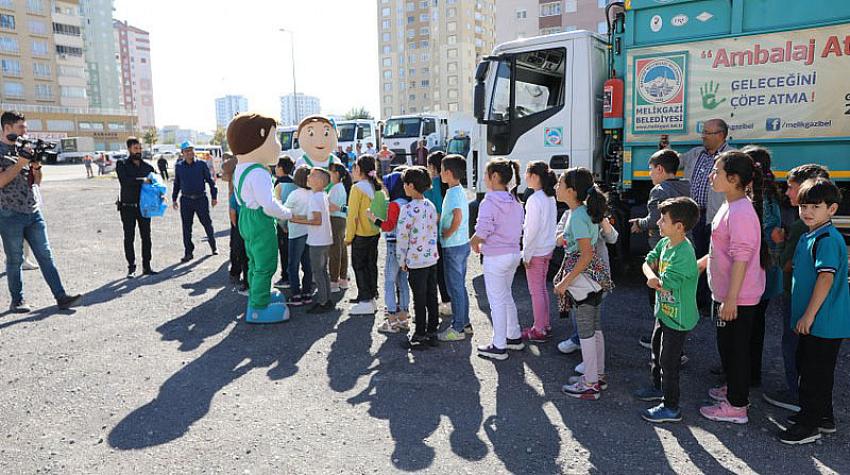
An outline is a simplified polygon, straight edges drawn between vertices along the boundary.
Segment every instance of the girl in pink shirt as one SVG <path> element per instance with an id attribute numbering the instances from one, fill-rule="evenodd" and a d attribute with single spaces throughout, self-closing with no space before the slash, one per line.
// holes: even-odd
<path id="1" fill-rule="evenodd" d="M 717 404 L 699 409 L 702 415 L 711 420 L 743 424 L 748 422 L 747 408 L 750 379 L 750 343 L 757 307 L 765 287 L 765 268 L 768 258 L 766 246 L 762 246 L 761 216 L 762 206 L 762 173 L 747 154 L 736 151 L 726 151 L 718 157 L 710 176 L 712 190 L 726 194 L 725 201 L 713 219 L 709 254 L 699 260 L 700 270 L 707 269 L 717 320 L 718 348 L 728 384 L 709 390 L 709 395 Z"/>

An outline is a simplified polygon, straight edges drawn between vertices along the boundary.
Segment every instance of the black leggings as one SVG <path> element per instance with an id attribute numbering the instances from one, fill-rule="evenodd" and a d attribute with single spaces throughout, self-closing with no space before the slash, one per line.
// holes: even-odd
<path id="1" fill-rule="evenodd" d="M 358 292 L 356 299 L 359 302 L 369 301 L 378 298 L 378 271 L 377 267 L 379 234 L 374 236 L 355 236 L 352 242 L 351 262 L 355 275 Z"/>
<path id="2" fill-rule="evenodd" d="M 737 316 L 735 320 L 725 322 L 725 326 L 717 327 L 717 342 L 723 368 L 726 375 L 728 390 L 727 400 L 733 407 L 746 407 L 749 403 L 748 397 L 751 378 L 751 342 L 756 316 L 757 305 L 749 306 L 739 306 L 737 308 Z"/>

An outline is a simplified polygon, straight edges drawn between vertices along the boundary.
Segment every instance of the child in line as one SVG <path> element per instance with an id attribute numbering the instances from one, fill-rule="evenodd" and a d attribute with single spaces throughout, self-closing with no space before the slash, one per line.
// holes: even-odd
<path id="1" fill-rule="evenodd" d="M 699 208 L 694 201 L 686 197 L 678 197 L 665 200 L 657 206 L 661 216 L 658 222 L 659 232 L 663 237 L 649 253 L 642 267 L 648 286 L 656 293 L 654 306 L 656 319 L 652 345 L 652 363 L 651 367 L 652 385 L 636 392 L 637 398 L 646 401 L 661 399 L 661 404 L 641 412 L 641 417 L 650 422 L 677 422 L 683 419 L 679 407 L 679 372 L 681 365 L 681 356 L 687 335 L 697 324 L 699 317 L 696 299 L 696 291 L 699 275 L 694 248 L 686 236 L 699 219 Z"/>
<path id="2" fill-rule="evenodd" d="M 709 390 L 709 395 L 717 404 L 700 408 L 700 413 L 710 420 L 743 424 L 748 423 L 748 416 L 751 358 L 750 345 L 757 306 L 765 288 L 765 276 L 764 267 L 768 259 L 766 246 L 762 247 L 761 208 L 752 202 L 761 202 L 761 173 L 748 155 L 738 151 L 726 151 L 719 156 L 710 175 L 711 186 L 715 192 L 724 193 L 726 198 L 712 221 L 710 254 L 699 258 L 699 269 L 708 269 L 708 281 L 717 314 L 717 337 L 719 353 L 726 378 L 726 385 Z M 747 188 L 752 188 L 754 201 L 747 197 Z"/>
<path id="3" fill-rule="evenodd" d="M 751 350 L 751 356 L 750 387 L 760 387 L 762 378 L 762 363 L 766 323 L 765 319 L 768 306 L 772 299 L 782 293 L 782 273 L 779 265 L 780 247 L 784 240 L 781 234 L 781 212 L 779 204 L 780 197 L 775 179 L 771 169 L 771 157 L 768 150 L 760 146 L 748 145 L 740 150 L 751 157 L 755 166 L 761 170 L 763 176 L 762 185 L 762 246 L 767 246 L 769 257 L 768 264 L 765 268 L 766 283 L 764 292 L 761 297 L 756 309 L 750 346 Z M 759 204 L 754 202 L 755 207 Z"/>
<path id="4" fill-rule="evenodd" d="M 346 166 L 335 163 L 330 166 L 331 183 L 333 184 L 328 194 L 331 224 L 333 236 L 333 241 L 329 253 L 329 266 L 330 288 L 332 293 L 347 290 L 348 286 L 348 251 L 345 245 L 345 233 L 348 195 L 352 186 L 351 177 Z"/>
<path id="5" fill-rule="evenodd" d="M 354 315 L 376 314 L 378 291 L 377 285 L 378 275 L 377 265 L 378 253 L 379 230 L 369 218 L 367 214 L 376 192 L 382 189 L 381 181 L 377 178 L 375 159 L 373 156 L 364 154 L 357 159 L 352 171 L 352 177 L 355 182 L 349 195 L 345 240 L 346 245 L 351 245 L 351 258 L 356 280 L 358 292 L 356 297 L 350 301 L 353 305 L 348 313 Z"/>
<path id="6" fill-rule="evenodd" d="M 469 207 L 465 192 L 460 182 L 466 171 L 466 161 L 461 155 L 448 155 L 441 161 L 441 180 L 449 186 L 443 201 L 440 223 L 440 237 L 442 244 L 446 285 L 451 298 L 452 316 L 452 325 L 439 335 L 439 340 L 450 342 L 463 340 L 473 333 L 469 318 L 469 300 L 466 283 L 467 260 L 470 252 L 469 241 L 469 227 L 468 223 Z"/>
<path id="7" fill-rule="evenodd" d="M 330 181 L 330 174 L 326 169 L 319 167 L 313 167 L 309 173 L 307 181 L 311 191 L 309 206 L 309 213 L 306 217 L 292 216 L 291 221 L 300 224 L 308 225 L 307 246 L 315 285 L 317 290 L 315 304 L 309 309 L 307 313 L 324 313 L 334 310 L 335 305 L 330 294 L 330 280 L 328 272 L 328 253 L 333 241 L 329 207 L 328 196 L 325 190 Z"/>
<path id="8" fill-rule="evenodd" d="M 650 191 L 647 203 L 647 213 L 644 217 L 630 220 L 632 233 L 647 233 L 648 249 L 653 250 L 661 239 L 659 228 L 660 213 L 658 207 L 660 203 L 668 199 L 681 196 L 690 197 L 690 182 L 685 179 L 679 179 L 676 174 L 680 164 L 680 158 L 678 153 L 671 149 L 665 148 L 654 153 L 649 160 L 650 178 L 654 186 Z M 648 287 L 648 292 L 650 307 L 655 314 L 655 304 L 654 300 L 656 292 Z M 641 345 L 651 350 L 652 336 L 642 336 L 640 340 Z"/>
<path id="9" fill-rule="evenodd" d="M 447 185 L 443 183 L 440 175 L 442 159 L 445 157 L 445 153 L 441 151 L 430 152 L 427 158 L 427 167 L 429 175 L 431 179 L 431 186 L 424 194 L 425 198 L 429 200 L 435 207 L 438 219 L 441 218 L 443 200 L 448 189 Z M 440 305 L 440 313 L 447 316 L 451 314 L 451 298 L 448 292 L 445 280 L 445 270 L 442 246 L 438 239 L 438 250 L 439 258 L 437 272 L 438 285 L 441 303 Z"/>
<path id="10" fill-rule="evenodd" d="M 794 220 L 788 227 L 779 263 L 783 273 L 783 296 L 779 299 L 783 318 L 781 344 L 786 383 L 786 389 L 767 391 L 763 392 L 763 399 L 771 405 L 796 412 L 800 410 L 798 395 L 798 376 L 796 362 L 796 356 L 798 336 L 793 330 L 791 323 L 791 303 L 792 261 L 796 247 L 802 235 L 809 231 L 807 226 L 797 215 L 796 209 L 798 205 L 798 192 L 802 184 L 809 179 L 818 178 L 829 179 L 829 173 L 825 167 L 815 164 L 804 164 L 790 170 L 787 176 L 787 187 L 786 194 L 794 211 Z"/>
<path id="11" fill-rule="evenodd" d="M 396 230 L 400 211 L 409 201 L 404 189 L 402 178 L 402 173 L 406 167 L 402 166 L 383 177 L 384 188 L 388 191 L 389 201 L 386 220 L 379 219 L 369 210 L 366 215 L 383 231 L 387 247 L 386 251 L 384 271 L 384 295 L 387 314 L 386 320 L 378 327 L 378 331 L 382 333 L 409 332 L 408 313 L 410 295 L 407 272 L 403 271 L 396 257 Z"/>
<path id="12" fill-rule="evenodd" d="M 291 306 L 299 306 L 312 303 L 312 290 L 313 280 L 311 262 L 306 248 L 308 229 L 306 225 L 297 223 L 290 220 L 288 224 L 288 272 L 291 295 L 287 303 Z M 293 181 L 297 188 L 291 191 L 285 202 L 284 206 L 292 211 L 293 216 L 306 216 L 309 212 L 311 192 L 307 183 L 310 170 L 305 164 L 295 170 Z M 304 276 L 299 283 L 299 264 Z"/>
<path id="13" fill-rule="evenodd" d="M 281 203 L 285 203 L 290 193 L 297 188 L 292 179 L 291 175 L 294 169 L 294 163 L 288 155 L 280 157 L 275 167 L 275 174 L 276 178 L 274 192 L 276 197 Z M 277 227 L 278 250 L 281 270 L 281 278 L 273 285 L 277 288 L 287 289 L 290 287 L 288 273 L 288 227 L 286 222 L 279 221 Z"/>
<path id="14" fill-rule="evenodd" d="M 474 234 L 471 240 L 471 248 L 475 253 L 484 255 L 483 266 L 486 293 L 490 308 L 490 312 L 493 328 L 493 336 L 490 343 L 478 347 L 478 356 L 498 360 L 508 359 L 508 350 L 522 350 L 524 345 L 517 315 L 517 308 L 512 295 L 512 282 L 521 258 L 520 243 L 524 213 L 523 207 L 516 197 L 516 187 L 509 193 L 508 187 L 514 176 L 519 176 L 519 163 L 497 158 L 489 162 L 485 168 L 484 182 L 488 191 L 480 205 Z M 545 273 L 543 277 L 545 287 Z"/>
<path id="15" fill-rule="evenodd" d="M 415 330 L 409 341 L 411 348 L 416 348 L 426 344 L 435 345 L 439 321 L 437 293 L 437 260 L 438 222 L 436 210 L 432 203 L 424 199 L 423 193 L 432 185 L 425 167 L 414 166 L 406 169 L 402 175 L 405 193 L 413 199 L 402 208 L 398 224 L 396 256 L 402 269 L 409 273 L 409 282 L 413 295 Z"/>
<path id="16" fill-rule="evenodd" d="M 228 182 L 229 198 L 229 217 L 231 225 L 230 230 L 230 268 L 229 273 L 231 283 L 237 287 L 237 292 L 246 296 L 248 295 L 248 259 L 244 241 L 238 229 L 238 219 L 239 205 L 234 192 L 234 186 L 232 181 L 237 163 L 236 157 L 231 157 L 222 164 L 222 179 Z"/>
<path id="17" fill-rule="evenodd" d="M 607 207 L 607 199 L 594 183 L 592 173 L 582 166 L 565 170 L 557 185 L 564 188 L 563 197 L 571 212 L 564 233 L 567 248 L 561 268 L 555 278 L 555 293 L 562 297 L 559 305 L 563 311 L 575 307 L 575 317 L 581 344 L 582 360 L 585 370 L 583 376 L 573 377 L 561 388 L 566 395 L 582 399 L 595 400 L 600 397 L 603 385 L 607 387 L 604 364 L 604 338 L 601 327 L 600 310 L 602 294 L 613 287 L 610 282 L 610 275 L 604 275 L 604 265 L 593 249 L 599 239 L 599 223 L 603 220 Z"/>
<path id="18" fill-rule="evenodd" d="M 832 398 L 836 364 L 842 339 L 850 337 L 850 293 L 848 289 L 848 258 L 844 238 L 831 222 L 841 202 L 841 193 L 833 183 L 823 179 L 805 181 L 799 190 L 800 216 L 810 231 L 801 238 L 796 248 L 793 263 L 792 304 L 792 324 L 799 337 L 796 356 L 798 364 L 800 412 L 788 418 L 793 425 L 781 434 L 780 440 L 787 444 L 806 444 L 820 438 L 820 434 L 836 432 Z"/>
<path id="19" fill-rule="evenodd" d="M 547 287 L 547 274 L 556 239 L 555 232 L 557 220 L 557 207 L 555 199 L 555 188 L 557 177 L 544 161 L 533 161 L 527 165 L 525 177 L 528 188 L 535 192 L 526 200 L 526 210 L 522 236 L 522 258 L 525 268 L 527 283 L 532 302 L 534 321 L 534 326 L 522 330 L 523 339 L 534 342 L 545 342 L 550 330 L 550 299 Z"/>

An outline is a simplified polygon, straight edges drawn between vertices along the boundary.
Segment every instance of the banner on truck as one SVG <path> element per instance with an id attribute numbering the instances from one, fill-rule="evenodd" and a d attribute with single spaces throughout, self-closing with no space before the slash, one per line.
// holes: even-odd
<path id="1" fill-rule="evenodd" d="M 722 118 L 730 125 L 730 137 L 741 140 L 850 137 L 850 85 L 845 74 L 850 68 L 850 34 L 846 25 L 833 26 L 637 49 L 628 52 L 627 65 L 631 81 L 627 81 L 626 128 L 627 142 L 656 140 L 645 135 L 671 134 L 671 140 L 699 140 L 703 122 L 713 118 Z"/>

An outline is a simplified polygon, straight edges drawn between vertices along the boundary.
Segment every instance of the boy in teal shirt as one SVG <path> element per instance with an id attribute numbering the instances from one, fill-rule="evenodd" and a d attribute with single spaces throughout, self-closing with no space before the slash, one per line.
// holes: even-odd
<path id="1" fill-rule="evenodd" d="M 699 220 L 699 208 L 694 201 L 686 197 L 678 197 L 662 202 L 658 208 L 661 214 L 658 224 L 660 232 L 663 237 L 647 256 L 643 268 L 648 287 L 656 290 L 655 306 L 656 328 L 653 332 L 651 369 L 653 384 L 636 392 L 636 398 L 646 401 L 662 401 L 658 406 L 642 411 L 641 416 L 649 422 L 676 422 L 682 419 L 679 403 L 679 374 L 682 350 L 688 332 L 694 328 L 699 318 L 696 296 L 699 273 L 694 247 L 685 236 Z"/>
<path id="2" fill-rule="evenodd" d="M 836 185 L 827 180 L 821 178 L 808 180 L 800 186 L 798 197 L 800 217 L 810 231 L 801 237 L 794 254 L 791 302 L 791 326 L 799 336 L 796 357 L 799 380 L 800 412 L 789 418 L 791 426 L 780 435 L 781 442 L 792 445 L 810 443 L 820 438 L 821 434 L 835 432 L 832 398 L 835 369 L 842 339 L 850 337 L 850 291 L 848 287 L 848 272 L 847 251 L 844 239 L 831 222 L 841 200 L 841 194 Z"/>
<path id="3" fill-rule="evenodd" d="M 460 181 L 466 172 L 466 161 L 461 155 L 448 155 L 441 161 L 441 180 L 449 186 L 443 201 L 439 225 L 439 239 L 442 245 L 442 257 L 447 288 L 451 298 L 452 316 L 452 325 L 437 336 L 439 340 L 448 342 L 464 340 L 467 334 L 473 334 L 469 319 L 469 298 L 466 286 L 467 259 L 470 253 L 468 220 L 469 214 L 468 200 Z"/>

